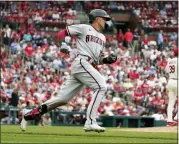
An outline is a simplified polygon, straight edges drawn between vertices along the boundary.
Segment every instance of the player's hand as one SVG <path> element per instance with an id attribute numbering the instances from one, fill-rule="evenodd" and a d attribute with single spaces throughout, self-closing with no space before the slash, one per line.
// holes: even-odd
<path id="1" fill-rule="evenodd" d="M 70 52 L 67 46 L 63 46 L 63 44 L 60 48 L 60 52 L 67 54 L 71 53 Z"/>
<path id="2" fill-rule="evenodd" d="M 117 58 L 117 56 L 113 53 L 111 54 L 107 57 L 103 59 L 103 63 L 107 64 L 111 64 L 115 62 L 116 62 Z"/>
<path id="3" fill-rule="evenodd" d="M 112 63 L 116 62 L 117 58 L 117 56 L 113 53 L 112 53 L 107 57 L 107 61 L 110 63 Z"/>

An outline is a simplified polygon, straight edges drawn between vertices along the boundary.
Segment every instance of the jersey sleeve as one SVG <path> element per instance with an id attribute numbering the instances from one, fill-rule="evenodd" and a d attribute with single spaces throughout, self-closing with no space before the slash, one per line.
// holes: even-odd
<path id="1" fill-rule="evenodd" d="M 168 73 L 169 73 L 169 62 L 167 60 L 167 64 L 165 68 L 165 72 Z"/>
<path id="2" fill-rule="evenodd" d="M 66 27 L 67 32 L 69 36 L 77 36 L 77 37 L 82 35 L 83 33 L 83 24 L 80 24 L 76 25 L 71 25 Z"/>

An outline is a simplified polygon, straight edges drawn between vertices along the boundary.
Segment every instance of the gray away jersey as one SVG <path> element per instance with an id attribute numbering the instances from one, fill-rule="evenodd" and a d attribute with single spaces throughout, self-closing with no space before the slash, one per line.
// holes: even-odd
<path id="1" fill-rule="evenodd" d="M 77 38 L 76 44 L 77 46 L 77 54 L 86 55 L 92 58 L 96 64 L 99 64 L 99 60 L 101 55 L 104 53 L 106 40 L 105 36 L 101 33 L 94 29 L 91 25 L 83 24 L 80 24 L 76 25 L 71 25 L 66 27 L 67 31 L 70 37 L 71 36 L 76 36 Z"/>

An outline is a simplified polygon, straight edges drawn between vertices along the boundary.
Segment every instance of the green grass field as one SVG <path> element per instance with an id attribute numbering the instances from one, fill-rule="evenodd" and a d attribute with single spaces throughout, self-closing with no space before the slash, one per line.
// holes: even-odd
<path id="1" fill-rule="evenodd" d="M 124 131 L 124 129 L 116 128 L 107 128 L 106 132 L 102 133 L 90 132 L 84 132 L 82 127 L 52 126 L 29 126 L 26 132 L 21 131 L 19 126 L 11 125 L 1 125 L 1 143 L 171 143 L 177 143 L 177 133 L 157 132 L 134 132 Z"/>

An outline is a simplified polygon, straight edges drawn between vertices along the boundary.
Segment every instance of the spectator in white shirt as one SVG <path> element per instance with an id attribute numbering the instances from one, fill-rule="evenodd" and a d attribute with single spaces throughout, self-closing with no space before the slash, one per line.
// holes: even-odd
<path id="1" fill-rule="evenodd" d="M 166 9 L 171 9 L 172 7 L 173 6 L 169 3 L 165 4 L 165 6 Z"/>
<path id="2" fill-rule="evenodd" d="M 7 24 L 5 28 L 3 29 L 4 33 L 4 41 L 3 41 L 5 45 L 9 45 L 10 40 L 12 31 L 8 24 Z"/>
<path id="3" fill-rule="evenodd" d="M 154 61 L 155 59 L 156 61 L 157 56 L 156 52 L 154 51 L 152 55 L 151 53 L 150 60 Z"/>
<path id="4" fill-rule="evenodd" d="M 86 97 L 85 99 L 85 95 L 81 95 L 83 96 L 77 99 L 77 103 L 81 105 L 81 110 L 85 110 L 86 108 L 86 104 L 88 103 Z"/>
<path id="5" fill-rule="evenodd" d="M 34 21 L 41 22 L 42 20 L 42 18 L 39 13 L 37 13 L 34 19 Z"/>
<path id="6" fill-rule="evenodd" d="M 55 20 L 59 20 L 60 16 L 58 12 L 56 10 L 56 12 L 52 14 L 52 19 Z"/>
<path id="7" fill-rule="evenodd" d="M 123 5 L 118 3 L 118 10 L 125 10 L 124 6 Z"/>
<path id="8" fill-rule="evenodd" d="M 62 63 L 59 57 L 53 61 L 53 64 L 54 68 L 58 70 L 60 67 L 61 64 L 62 66 Z"/>
<path id="9" fill-rule="evenodd" d="M 140 8 L 136 8 L 138 9 L 134 9 L 133 12 L 135 16 L 140 16 Z"/>
<path id="10" fill-rule="evenodd" d="M 159 112 L 157 113 L 150 115 L 156 119 L 154 120 L 158 120 L 156 121 L 161 120 L 165 120 L 164 116 Z"/>
<path id="11" fill-rule="evenodd" d="M 105 110 L 105 114 L 107 114 L 109 116 L 113 116 L 115 114 L 112 112 L 114 109 L 113 105 L 112 107 L 112 102 L 108 100 L 106 100 L 104 108 Z"/>
<path id="12" fill-rule="evenodd" d="M 49 47 L 51 51 L 53 51 L 57 50 L 57 48 L 56 44 L 53 42 L 52 41 Z"/>

